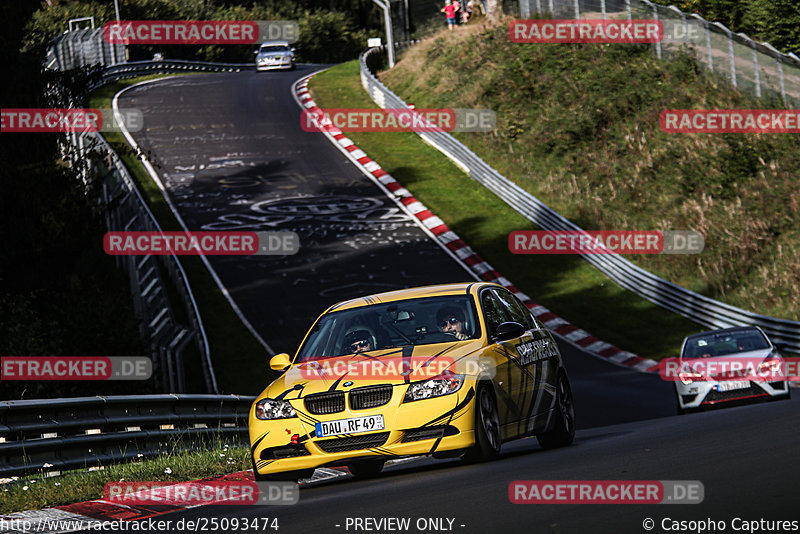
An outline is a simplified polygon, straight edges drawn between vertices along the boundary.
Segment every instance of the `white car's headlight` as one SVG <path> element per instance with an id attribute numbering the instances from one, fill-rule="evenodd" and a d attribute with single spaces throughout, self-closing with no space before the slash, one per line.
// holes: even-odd
<path id="1" fill-rule="evenodd" d="M 410 383 L 403 402 L 408 402 L 437 397 L 454 393 L 459 390 L 464 381 L 464 375 L 445 375 L 422 381 Z"/>
<path id="2" fill-rule="evenodd" d="M 270 420 L 296 417 L 296 413 L 290 403 L 282 400 L 262 399 L 256 405 L 255 414 L 258 419 L 265 420 Z"/>

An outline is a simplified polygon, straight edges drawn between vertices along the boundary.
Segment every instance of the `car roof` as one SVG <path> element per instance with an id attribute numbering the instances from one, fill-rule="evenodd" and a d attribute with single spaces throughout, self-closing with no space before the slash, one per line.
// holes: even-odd
<path id="1" fill-rule="evenodd" d="M 730 332 L 754 331 L 757 332 L 762 333 L 758 327 L 754 326 L 739 326 L 737 327 L 731 327 L 723 329 L 712 330 L 698 333 L 690 335 L 686 337 L 687 340 L 695 338 L 704 336 L 722 334 Z"/>
<path id="2" fill-rule="evenodd" d="M 289 42 L 287 41 L 264 41 L 266 42 L 262 42 L 260 46 L 275 46 L 280 45 L 289 46 Z"/>
<path id="3" fill-rule="evenodd" d="M 325 313 L 342 310 L 356 308 L 375 304 L 419 298 L 436 296 L 463 295 L 473 293 L 483 287 L 488 286 L 501 287 L 496 284 L 487 282 L 475 283 L 468 283 L 462 283 L 446 284 L 425 286 L 391 291 L 377 294 L 369 295 L 337 303 L 330 307 Z"/>

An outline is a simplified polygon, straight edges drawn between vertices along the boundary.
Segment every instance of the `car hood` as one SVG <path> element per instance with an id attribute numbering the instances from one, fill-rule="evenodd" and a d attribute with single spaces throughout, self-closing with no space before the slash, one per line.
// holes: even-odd
<path id="1" fill-rule="evenodd" d="M 401 385 L 446 373 L 462 374 L 493 373 L 493 366 L 490 359 L 479 358 L 483 344 L 479 339 L 460 342 L 402 347 L 372 351 L 366 353 L 309 361 L 294 365 L 265 389 L 259 397 L 279 398 L 287 400 L 303 397 L 311 394 L 339 390 L 348 390 L 358 387 L 384 384 Z"/>
<path id="2" fill-rule="evenodd" d="M 294 54 L 288 50 L 283 52 L 265 52 L 263 53 L 259 52 L 257 56 L 258 59 L 263 59 L 269 57 L 290 57 Z"/>
<path id="3" fill-rule="evenodd" d="M 688 358 L 682 359 L 682 361 L 695 362 L 712 362 L 717 361 L 721 362 L 725 361 L 730 362 L 736 360 L 742 360 L 743 365 L 756 365 L 764 361 L 772 355 L 777 358 L 781 357 L 771 349 L 767 348 L 750 351 L 703 358 Z M 734 372 L 729 371 L 727 372 L 718 372 L 704 373 L 708 379 L 728 379 L 747 376 L 746 371 Z"/>

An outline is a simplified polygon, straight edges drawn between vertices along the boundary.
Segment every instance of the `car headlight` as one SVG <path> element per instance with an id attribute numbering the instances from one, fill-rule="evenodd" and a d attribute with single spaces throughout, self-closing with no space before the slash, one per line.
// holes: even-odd
<path id="1" fill-rule="evenodd" d="M 679 373 L 679 377 L 681 381 L 685 386 L 695 381 L 703 381 L 703 377 L 702 374 L 694 372 L 683 371 Z"/>
<path id="2" fill-rule="evenodd" d="M 783 376 L 782 364 L 783 362 L 782 358 L 778 358 L 771 356 L 768 359 L 759 364 L 757 373 L 760 376 L 768 375 L 774 378 Z"/>
<path id="3" fill-rule="evenodd" d="M 411 383 L 405 395 L 404 402 L 408 402 L 437 397 L 454 393 L 459 390 L 464 381 L 464 375 L 454 375 L 440 376 L 426 380 Z"/>
<path id="4" fill-rule="evenodd" d="M 269 398 L 258 401 L 256 405 L 255 414 L 258 419 L 265 420 L 270 420 L 296 417 L 296 412 L 288 401 L 268 399 Z"/>

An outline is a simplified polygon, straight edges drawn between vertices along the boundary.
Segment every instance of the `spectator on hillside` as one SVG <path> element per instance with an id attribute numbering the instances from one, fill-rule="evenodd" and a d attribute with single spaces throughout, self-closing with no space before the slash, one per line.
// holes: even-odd
<path id="1" fill-rule="evenodd" d="M 445 13 L 448 27 L 448 30 L 452 31 L 456 23 L 456 9 L 451 0 L 446 0 L 446 5 L 439 11 Z"/>
<path id="2" fill-rule="evenodd" d="M 461 17 L 461 23 L 465 25 L 468 23 L 472 14 L 472 7 L 471 2 L 467 2 L 465 6 L 462 10 Z"/>
<path id="3" fill-rule="evenodd" d="M 482 0 L 469 0 L 467 4 L 468 10 L 471 13 L 476 12 L 474 13 L 479 13 L 484 16 L 486 13 Z"/>

